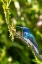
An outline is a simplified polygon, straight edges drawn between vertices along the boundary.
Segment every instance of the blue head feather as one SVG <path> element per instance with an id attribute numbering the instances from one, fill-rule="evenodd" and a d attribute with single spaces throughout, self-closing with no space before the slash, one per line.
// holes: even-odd
<path id="1" fill-rule="evenodd" d="M 30 33 L 30 32 L 29 28 L 25 27 L 22 28 L 23 32 L 27 32 Z"/>

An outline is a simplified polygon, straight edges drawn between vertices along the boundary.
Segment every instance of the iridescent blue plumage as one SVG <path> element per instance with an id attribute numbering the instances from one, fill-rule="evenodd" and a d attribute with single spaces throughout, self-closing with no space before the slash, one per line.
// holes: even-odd
<path id="1" fill-rule="evenodd" d="M 28 38 L 31 42 L 28 43 L 32 46 L 33 45 L 35 49 L 35 50 L 39 55 L 39 49 L 36 41 L 34 37 L 30 32 L 29 28 L 25 27 L 22 27 L 16 26 L 22 29 L 23 33 L 23 35 L 24 39 L 28 41 Z"/>

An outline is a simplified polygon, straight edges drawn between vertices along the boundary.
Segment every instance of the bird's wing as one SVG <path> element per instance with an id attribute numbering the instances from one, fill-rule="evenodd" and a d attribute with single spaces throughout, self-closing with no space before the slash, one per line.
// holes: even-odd
<path id="1" fill-rule="evenodd" d="M 31 33 L 30 35 L 31 39 L 35 42 L 33 43 L 36 43 L 36 45 L 38 45 L 35 39 L 35 38 Z"/>
<path id="2" fill-rule="evenodd" d="M 24 38 L 26 41 L 28 45 L 29 43 L 30 47 L 33 47 L 37 54 L 38 53 L 39 55 L 39 51 L 37 47 L 35 46 L 31 40 L 32 39 Z"/>
<path id="3" fill-rule="evenodd" d="M 38 45 L 33 35 L 31 34 L 29 34 L 29 38 L 28 38 L 38 50 L 40 53 L 40 48 L 39 50 Z"/>

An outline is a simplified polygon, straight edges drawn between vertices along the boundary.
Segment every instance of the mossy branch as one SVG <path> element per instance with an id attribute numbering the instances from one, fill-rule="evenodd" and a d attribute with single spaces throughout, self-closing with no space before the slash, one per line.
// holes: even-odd
<path id="1" fill-rule="evenodd" d="M 11 14 L 9 9 L 11 9 L 9 7 L 11 0 L 7 0 L 5 3 L 4 0 L 1 0 L 3 4 L 3 6 L 2 4 L 5 16 L 6 22 L 8 25 L 10 22 L 10 14 Z"/>
<path id="2" fill-rule="evenodd" d="M 12 24 L 11 22 L 10 18 L 11 20 L 10 16 L 11 12 L 10 14 L 10 8 L 9 7 L 11 0 L 6 0 L 8 1 L 4 0 L 1 0 L 3 4 L 3 6 L 2 4 L 5 16 L 5 19 L 9 30 L 11 39 L 12 39 L 13 42 L 14 38 L 14 34 L 13 31 L 12 31 L 14 26 L 12 21 Z"/>

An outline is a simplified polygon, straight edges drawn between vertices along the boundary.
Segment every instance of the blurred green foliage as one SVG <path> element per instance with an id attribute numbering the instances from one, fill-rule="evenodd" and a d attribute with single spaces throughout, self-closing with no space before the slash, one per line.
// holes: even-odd
<path id="1" fill-rule="evenodd" d="M 30 48 L 23 42 L 17 38 L 14 39 L 14 42 L 12 42 L 10 36 L 9 38 L 9 33 L 7 25 L 5 21 L 5 17 L 3 8 L 2 7 L 2 3 L 0 0 L 0 64 L 37 64 L 31 60 L 35 59 Z M 39 16 L 42 15 L 42 5 L 41 7 L 42 3 L 41 5 L 42 1 L 40 0 L 13 0 L 12 2 L 11 0 L 10 6 L 9 6 L 11 14 L 10 13 L 11 19 L 14 23 L 15 25 L 24 26 L 28 27 L 33 35 L 34 35 L 35 38 L 41 51 L 41 55 L 42 53 L 42 25 L 41 24 L 39 25 L 36 24 L 41 21 L 42 23 L 42 18 L 40 19 L 39 20 Z M 19 29 L 15 29 L 19 31 L 21 30 Z M 6 2 L 9 0 L 4 0 Z M 39 62 L 38 64 L 40 64 Z"/>

